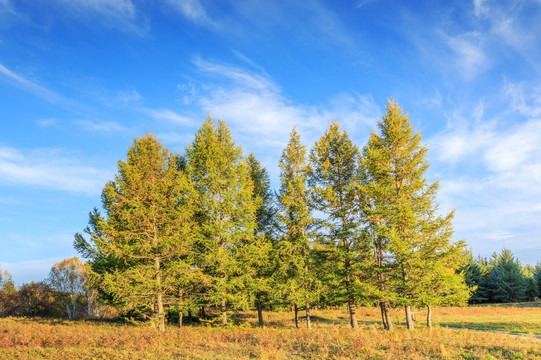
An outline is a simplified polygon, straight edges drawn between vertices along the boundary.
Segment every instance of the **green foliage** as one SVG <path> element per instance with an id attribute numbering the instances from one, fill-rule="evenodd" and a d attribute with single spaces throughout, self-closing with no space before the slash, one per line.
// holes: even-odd
<path id="1" fill-rule="evenodd" d="M 273 275 L 276 270 L 275 261 L 273 261 L 274 240 L 274 236 L 276 228 L 276 210 L 273 202 L 274 198 L 270 188 L 270 179 L 266 170 L 251 152 L 246 159 L 253 186 L 252 200 L 256 206 L 255 218 L 256 226 L 254 233 L 253 241 L 247 244 L 243 257 L 244 265 L 246 269 L 247 288 L 252 299 L 250 303 L 255 304 L 259 312 L 260 322 L 260 326 L 264 326 L 261 313 L 263 305 L 270 303 L 272 299 L 272 288 L 274 284 L 274 279 Z"/>
<path id="2" fill-rule="evenodd" d="M 322 239 L 319 254 L 323 253 L 324 261 L 329 263 L 329 268 L 324 272 L 325 276 L 326 291 L 331 292 L 337 301 L 346 302 L 349 307 L 352 326 L 356 326 L 355 312 L 353 307 L 365 296 L 366 292 L 365 266 L 369 251 L 360 233 L 362 220 L 358 199 L 359 195 L 359 175 L 358 171 L 360 156 L 358 148 L 353 143 L 345 131 L 341 132 L 337 122 L 332 122 L 327 131 L 315 144 L 310 154 L 310 164 L 309 183 L 311 191 L 311 200 L 310 205 L 323 216 L 317 221 L 320 226 L 319 238 Z"/>
<path id="3" fill-rule="evenodd" d="M 495 253 L 493 256 L 493 260 L 494 266 L 488 278 L 488 286 L 490 290 L 491 299 L 497 302 L 516 302 L 524 299 L 524 280 L 521 271 L 521 266 L 518 260 L 513 255 L 510 250 L 504 248 L 499 255 Z"/>
<path id="4" fill-rule="evenodd" d="M 438 182 L 428 185 L 424 176 L 428 166 L 426 159 L 427 147 L 421 144 L 421 135 L 414 132 L 408 117 L 395 102 L 390 101 L 386 108 L 386 113 L 378 125 L 381 135 L 373 132 L 363 154 L 363 183 L 361 188 L 366 197 L 365 204 L 366 217 L 376 259 L 378 278 L 379 298 L 407 306 L 437 304 L 452 300 L 451 294 L 460 289 L 466 291 L 461 275 L 455 272 L 461 261 L 463 243 L 451 243 L 453 213 L 446 216 L 439 215 L 436 200 Z"/>
<path id="5" fill-rule="evenodd" d="M 318 290 L 319 285 L 312 266 L 314 261 L 312 247 L 310 239 L 310 229 L 314 221 L 310 212 L 309 201 L 307 189 L 307 179 L 310 169 L 306 161 L 306 147 L 300 143 L 300 136 L 294 128 L 290 136 L 290 140 L 287 146 L 283 151 L 279 166 L 281 170 L 279 198 L 280 208 L 278 219 L 283 230 L 283 234 L 278 244 L 279 269 L 278 274 L 280 281 L 278 289 L 281 296 L 291 304 L 307 307 L 317 301 L 319 295 Z"/>
<path id="6" fill-rule="evenodd" d="M 125 310 L 145 316 L 152 314 L 159 328 L 164 329 L 164 302 L 166 298 L 175 296 L 185 280 L 192 276 L 192 244 L 194 234 L 192 196 L 193 190 L 189 179 L 179 168 L 179 158 L 169 153 L 154 135 L 148 134 L 140 139 L 135 139 L 132 146 L 128 151 L 127 161 L 118 161 L 118 171 L 114 181 L 107 182 L 102 195 L 102 205 L 105 210 L 105 216 L 101 216 L 97 210 L 91 213 L 89 227 L 85 230 L 90 236 L 89 242 L 80 234 L 76 234 L 75 247 L 92 261 L 93 281 L 111 301 Z"/>
<path id="7" fill-rule="evenodd" d="M 472 274 L 467 277 L 468 285 L 473 286 L 477 286 L 470 299 L 470 303 L 488 303 L 530 301 L 539 297 L 539 289 L 538 285 L 540 268 L 539 264 L 534 267 L 529 265 L 522 266 L 510 250 L 504 248 L 500 253 L 494 253 L 490 259 L 480 257 L 474 261 L 471 256 L 468 265 L 464 267 L 466 274 Z"/>
<path id="8" fill-rule="evenodd" d="M 262 199 L 253 197 L 254 187 L 250 174 L 250 168 L 242 156 L 242 149 L 234 144 L 230 131 L 221 119 L 216 125 L 209 116 L 196 134 L 195 139 L 186 149 L 186 171 L 191 178 L 196 190 L 194 197 L 197 209 L 196 218 L 201 231 L 197 244 L 199 256 L 197 260 L 198 266 L 202 269 L 208 285 L 206 296 L 209 304 L 220 306 L 222 310 L 222 321 L 227 322 L 226 304 L 237 308 L 244 308 L 248 306 L 249 299 L 247 291 L 243 291 L 246 281 L 242 258 L 246 251 L 246 246 L 254 242 L 254 230 L 256 230 L 256 211 Z"/>

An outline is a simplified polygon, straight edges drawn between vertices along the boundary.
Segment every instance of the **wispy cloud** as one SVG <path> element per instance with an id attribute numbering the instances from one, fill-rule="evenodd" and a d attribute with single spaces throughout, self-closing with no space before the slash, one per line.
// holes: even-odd
<path id="1" fill-rule="evenodd" d="M 19 13 L 16 10 L 11 0 L 0 0 L 0 27 L 5 27 L 10 25 L 20 17 Z"/>
<path id="2" fill-rule="evenodd" d="M 112 177 L 113 171 L 91 167 L 87 166 L 85 161 L 61 149 L 48 149 L 24 150 L 0 145 L 0 183 L 12 186 L 30 185 L 43 188 L 78 193 L 95 196 L 100 193 L 106 181 Z"/>
<path id="3" fill-rule="evenodd" d="M 255 0 L 226 0 L 224 5 L 228 8 L 227 12 L 212 13 L 212 6 L 204 7 L 207 2 L 199 0 L 167 0 L 167 4 L 176 10 L 181 16 L 217 32 L 221 37 L 252 38 L 254 34 L 287 32 L 287 39 L 281 37 L 279 41 L 292 41 L 302 46 L 313 44 L 319 48 L 338 49 L 349 59 L 353 58 L 357 63 L 365 63 L 371 54 L 363 50 L 363 44 L 362 34 L 352 34 L 350 29 L 346 28 L 342 19 L 337 16 L 332 6 L 327 6 L 321 1 L 296 1 L 290 2 Z M 258 41 L 256 38 L 250 41 Z"/>
<path id="4" fill-rule="evenodd" d="M 72 18 L 91 24 L 100 23 L 103 27 L 115 28 L 124 32 L 140 35 L 144 35 L 149 29 L 148 21 L 139 15 L 135 5 L 131 0 L 53 0 L 70 14 Z"/>
<path id="5" fill-rule="evenodd" d="M 539 46 L 541 39 L 541 24 L 538 20 L 541 15 L 541 2 L 536 3 L 530 2 L 503 2 L 487 0 L 474 0 L 474 9 L 475 21 L 487 21 L 489 28 L 487 34 L 491 39 L 493 46 L 497 47 L 503 44 L 511 48 L 523 58 L 528 64 L 541 73 L 541 66 L 538 60 L 541 53 L 541 49 Z"/>
<path id="6" fill-rule="evenodd" d="M 53 118 L 44 118 L 46 119 L 41 119 L 37 121 L 37 124 L 41 127 L 45 128 L 47 127 L 51 127 L 60 128 L 57 119 Z"/>
<path id="7" fill-rule="evenodd" d="M 166 2 L 174 9 L 180 14 L 197 23 L 213 27 L 216 27 L 216 23 L 211 20 L 208 15 L 202 3 L 198 0 L 167 0 Z"/>
<path id="8" fill-rule="evenodd" d="M 18 74 L 1 64 L 0 65 L 0 79 L 22 90 L 32 94 L 51 103 L 62 106 L 72 108 L 80 105 L 73 101 L 55 92 L 33 82 Z"/>
<path id="9" fill-rule="evenodd" d="M 482 34 L 475 32 L 466 33 L 456 36 L 443 35 L 446 42 L 449 47 L 453 52 L 456 60 L 455 65 L 455 70 L 466 80 L 470 80 L 476 77 L 480 73 L 487 69 L 490 65 L 487 57 L 483 49 L 482 42 Z"/>
<path id="10" fill-rule="evenodd" d="M 128 129 L 124 126 L 123 126 L 116 122 L 103 122 L 87 120 L 77 120 L 73 123 L 86 131 L 92 131 L 105 133 L 122 132 Z"/>
<path id="11" fill-rule="evenodd" d="M 279 86 L 264 72 L 256 72 L 228 64 L 216 63 L 195 59 L 194 63 L 207 80 L 200 85 L 205 91 L 198 92 L 193 102 L 193 106 L 216 117 L 223 118 L 230 126 L 238 142 L 242 143 L 245 149 L 255 152 L 274 171 L 281 152 L 289 138 L 289 134 L 294 125 L 301 132 L 304 144 L 310 144 L 322 134 L 332 120 L 337 120 L 348 130 L 351 136 L 360 137 L 363 142 L 381 114 L 371 95 L 362 95 L 352 92 L 337 94 L 322 105 L 314 105 L 295 102 L 286 97 Z"/>
<path id="12" fill-rule="evenodd" d="M 159 109 L 143 108 L 139 108 L 140 111 L 155 119 L 160 120 L 164 120 L 171 123 L 178 124 L 188 125 L 189 124 L 193 124 L 193 121 L 189 118 L 181 115 L 169 109 Z"/>
<path id="13" fill-rule="evenodd" d="M 361 1 L 357 1 L 357 3 L 355 5 L 356 8 L 361 8 L 376 2 L 379 0 L 359 0 Z"/>
<path id="14" fill-rule="evenodd" d="M 541 181 L 541 114 L 536 93 L 537 84 L 525 83 L 514 84 L 506 81 L 503 85 L 500 97 L 487 104 L 480 102 L 478 106 L 463 115 L 461 110 L 448 115 L 448 129 L 428 139 L 432 157 L 432 169 L 441 179 L 441 190 L 439 198 L 445 211 L 457 207 L 456 227 L 460 230 L 459 236 L 465 236 L 467 240 L 474 240 L 478 251 L 484 254 L 505 246 L 520 250 L 536 247 L 535 243 L 541 234 L 539 223 L 541 216 L 541 189 L 538 185 Z M 513 234 L 512 237 L 502 237 L 500 233 Z M 526 255 L 527 261 L 538 260 Z M 493 108 L 501 109 L 494 113 Z"/>

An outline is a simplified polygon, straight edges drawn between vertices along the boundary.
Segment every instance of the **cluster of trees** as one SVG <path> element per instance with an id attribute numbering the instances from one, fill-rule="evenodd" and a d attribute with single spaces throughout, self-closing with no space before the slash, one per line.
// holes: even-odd
<path id="1" fill-rule="evenodd" d="M 504 248 L 500 253 L 494 253 L 491 258 L 478 257 L 476 260 L 471 254 L 467 257 L 467 261 L 464 265 L 463 270 L 468 285 L 475 289 L 470 299 L 470 303 L 493 303 L 531 301 L 539 297 L 541 293 L 541 262 L 534 266 L 527 264 L 523 266 L 510 250 Z"/>
<path id="2" fill-rule="evenodd" d="M 85 266 L 78 257 L 72 257 L 59 262 L 52 267 L 46 280 L 24 284 L 20 288 L 16 287 L 9 272 L 0 270 L 0 317 L 13 316 L 66 317 L 70 319 L 77 317 L 91 318 L 108 316 L 116 314 L 113 309 L 99 305 L 97 300 L 97 291 L 90 286 Z"/>
<path id="3" fill-rule="evenodd" d="M 374 303 L 380 306 L 384 328 L 391 329 L 393 325 L 389 313 L 390 308 L 404 307 L 408 328 L 413 329 L 412 307 L 427 307 L 430 324 L 430 305 L 466 303 L 470 292 L 458 270 L 464 258 L 465 243 L 451 241 L 453 214 L 439 215 L 435 198 L 439 183 L 428 184 L 424 174 L 428 167 L 425 147 L 418 132 L 414 133 L 408 117 L 395 102 L 390 101 L 383 117 L 361 152 L 335 121 L 309 151 L 294 128 L 280 161 L 280 189 L 271 191 L 268 173 L 252 153 L 246 157 L 234 142 L 224 121 L 207 119 L 183 154 L 170 153 L 151 133 L 134 140 L 125 161 L 119 161 L 115 179 L 107 183 L 102 194 L 102 211 L 93 209 L 85 234 L 75 234 L 74 247 L 89 261 L 89 280 L 104 301 L 117 307 L 125 314 L 150 319 L 160 330 L 164 329 L 166 317 L 177 313 L 180 327 L 183 314 L 204 313 L 206 308 L 218 309 L 222 323 L 227 323 L 229 310 L 256 308 L 263 327 L 263 309 L 280 307 L 294 309 L 297 327 L 299 310 L 305 311 L 306 326 L 310 328 L 310 309 L 315 306 L 347 306 L 352 327 L 356 328 L 355 306 Z"/>

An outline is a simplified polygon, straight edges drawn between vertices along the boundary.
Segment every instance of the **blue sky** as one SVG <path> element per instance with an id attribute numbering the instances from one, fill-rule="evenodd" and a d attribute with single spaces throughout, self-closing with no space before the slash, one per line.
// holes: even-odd
<path id="1" fill-rule="evenodd" d="M 87 226 L 88 212 L 100 203 L 100 190 L 115 174 L 117 160 L 124 159 L 133 139 L 151 130 L 170 149 L 181 153 L 208 114 L 224 119 L 231 128 L 235 140 L 247 152 L 252 151 L 265 164 L 277 186 L 279 156 L 295 124 L 305 144 L 311 146 L 333 119 L 339 121 L 358 145 L 363 147 L 390 97 L 403 107 L 429 147 L 429 181 L 440 180 L 439 202 L 444 213 L 456 208 L 455 237 L 466 240 L 476 255 L 488 256 L 506 246 L 524 263 L 534 264 L 541 259 L 541 56 L 541 1 L 414 1 L 362 0 L 357 1 L 167 0 L 162 1 L 116 0 L 0 0 L 0 266 L 11 272 L 17 284 L 45 278 L 54 263 L 76 254 L 72 247 L 73 235 Z"/>

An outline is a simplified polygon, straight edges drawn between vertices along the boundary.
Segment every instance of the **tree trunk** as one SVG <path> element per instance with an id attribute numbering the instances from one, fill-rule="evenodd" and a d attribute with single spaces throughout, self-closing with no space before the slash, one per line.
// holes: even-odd
<path id="1" fill-rule="evenodd" d="M 178 314 L 179 316 L 178 323 L 178 327 L 181 328 L 183 324 L 183 313 L 182 309 L 180 309 Z"/>
<path id="2" fill-rule="evenodd" d="M 165 322 L 163 302 L 163 296 L 161 286 L 160 262 L 159 257 L 155 257 L 154 260 L 155 260 L 156 282 L 156 286 L 158 290 L 157 294 L 156 302 L 156 306 L 158 326 L 158 330 L 162 332 L 165 331 Z"/>
<path id="3" fill-rule="evenodd" d="M 206 316 L 205 307 L 203 306 L 201 306 L 200 311 L 200 315 L 201 319 L 202 319 L 206 320 Z"/>
<path id="4" fill-rule="evenodd" d="M 256 305 L 257 304 L 258 319 L 258 323 L 261 328 L 265 327 L 264 326 L 264 323 L 262 311 L 262 306 L 260 296 L 259 294 L 257 297 Z"/>
<path id="5" fill-rule="evenodd" d="M 348 301 L 348 304 L 350 316 L 350 325 L 351 325 L 353 329 L 358 329 L 358 323 L 356 317 L 355 305 L 353 300 L 351 297 Z"/>
<path id="6" fill-rule="evenodd" d="M 223 325 L 227 325 L 228 317 L 227 319 L 226 301 L 227 300 L 223 299 L 220 305 L 221 317 L 222 326 Z"/>
<path id="7" fill-rule="evenodd" d="M 178 313 L 179 317 L 178 322 L 178 326 L 179 328 L 182 327 L 183 317 L 183 311 L 182 307 L 183 299 L 183 292 L 181 288 L 179 288 L 179 304 L 178 302 L 179 308 Z"/>
<path id="8" fill-rule="evenodd" d="M 389 331 L 393 330 L 393 325 L 389 314 L 388 303 L 384 302 L 380 302 L 380 306 L 381 310 L 382 320 L 384 327 L 385 330 L 389 330 Z"/>
<path id="9" fill-rule="evenodd" d="M 96 312 L 95 311 L 94 301 L 95 297 L 95 291 L 97 290 L 91 289 L 87 289 L 87 316 L 90 318 L 95 317 Z"/>
<path id="10" fill-rule="evenodd" d="M 298 309 L 297 304 L 294 304 L 294 315 L 295 327 L 298 328 L 299 328 L 298 315 Z"/>
<path id="11" fill-rule="evenodd" d="M 405 312 L 407 328 L 411 331 L 414 330 L 414 322 L 412 318 L 411 310 L 411 306 L 405 306 Z"/>
<path id="12" fill-rule="evenodd" d="M 66 310 L 68 317 L 68 319 L 71 319 L 72 317 L 71 310 L 69 306 L 69 304 L 66 300 L 65 306 L 66 304 Z"/>
<path id="13" fill-rule="evenodd" d="M 307 329 L 311 329 L 311 325 L 310 312 L 310 307 L 307 303 L 306 308 L 306 323 Z"/>
<path id="14" fill-rule="evenodd" d="M 76 294 L 72 294 L 72 318 L 75 318 L 76 310 L 76 301 L 77 299 Z"/>
<path id="15" fill-rule="evenodd" d="M 384 310 L 385 305 L 384 302 L 379 302 L 380 309 L 382 321 L 383 325 L 385 330 L 388 330 L 387 317 L 386 319 L 385 312 L 385 308 Z"/>
<path id="16" fill-rule="evenodd" d="M 193 320 L 192 317 L 192 311 L 190 308 L 188 311 L 188 323 L 190 323 L 191 324 Z"/>
<path id="17" fill-rule="evenodd" d="M 427 307 L 427 319 L 426 317 L 427 323 L 427 328 L 430 330 L 428 331 L 432 330 L 432 323 L 431 318 L 432 312 L 431 307 L 429 304 Z"/>
<path id="18" fill-rule="evenodd" d="M 157 295 L 157 310 L 158 326 L 158 330 L 164 333 L 165 329 L 165 320 L 163 304 L 163 296 L 161 292 L 160 291 Z"/>
<path id="19" fill-rule="evenodd" d="M 351 278 L 349 273 L 350 265 L 349 259 L 346 259 L 345 264 L 345 268 L 347 273 L 346 278 L 346 289 L 349 295 L 348 296 L 348 306 L 350 317 L 350 324 L 353 329 L 358 329 L 358 323 L 356 317 L 354 298 L 352 294 L 351 283 Z"/>

